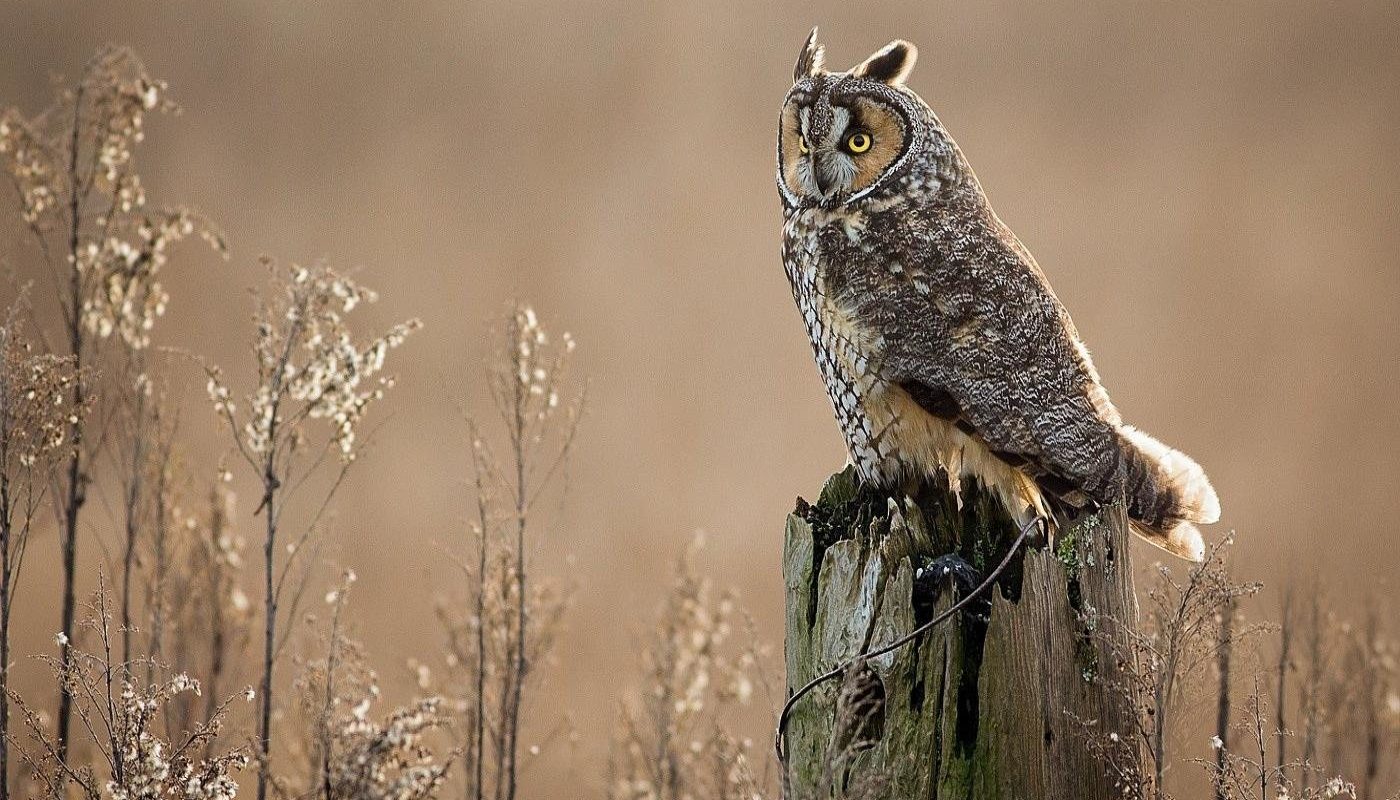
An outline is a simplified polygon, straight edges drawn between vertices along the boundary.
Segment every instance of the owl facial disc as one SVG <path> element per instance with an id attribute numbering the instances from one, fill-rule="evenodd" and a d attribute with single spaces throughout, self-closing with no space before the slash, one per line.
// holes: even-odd
<path id="1" fill-rule="evenodd" d="M 814 30 L 799 55 L 795 72 L 796 81 L 785 101 L 780 122 L 778 183 L 785 200 L 795 206 L 834 208 L 866 196 L 902 163 L 913 141 L 911 120 L 918 111 L 918 99 L 902 86 L 914 62 L 917 50 L 910 44 L 897 39 L 845 73 L 830 73 L 823 68 L 823 50 Z"/>

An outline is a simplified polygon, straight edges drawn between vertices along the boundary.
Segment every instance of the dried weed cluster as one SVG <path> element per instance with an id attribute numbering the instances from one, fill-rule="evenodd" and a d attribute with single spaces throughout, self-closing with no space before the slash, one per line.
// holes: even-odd
<path id="1" fill-rule="evenodd" d="M 610 764 L 609 797 L 615 800 L 698 800 L 705 799 L 754 800 L 766 795 L 766 751 L 754 769 L 753 742 L 736 738 L 726 729 L 725 715 L 733 706 L 750 704 L 761 676 L 760 663 L 764 654 L 745 627 L 749 642 L 735 644 L 735 625 L 745 622 L 731 593 L 717 593 L 709 580 L 698 576 L 694 561 L 704 541 L 698 535 L 676 566 L 671 590 L 641 653 L 642 682 L 639 692 L 619 710 L 619 727 Z"/>
<path id="2" fill-rule="evenodd" d="M 434 733 L 446 730 L 451 722 L 439 697 L 422 698 L 391 711 L 381 719 L 373 713 L 381 697 L 378 674 L 365 663 L 362 645 L 346 634 L 344 615 L 356 575 L 347 569 L 339 587 L 328 592 L 325 599 L 330 609 L 330 624 L 319 649 L 325 654 L 304 662 L 295 683 L 300 699 L 301 717 L 293 722 L 295 728 L 308 734 L 304 748 L 310 759 L 302 774 L 312 779 L 302 786 L 281 787 L 287 795 L 376 800 L 423 800 L 436 796 L 445 781 L 454 755 L 434 745 Z"/>
<path id="3" fill-rule="evenodd" d="M 1129 799 L 1164 800 L 1177 796 L 1169 787 L 1195 778 L 1181 769 L 1188 764 L 1200 768 L 1216 800 L 1317 800 L 1321 798 L 1389 798 L 1382 788 L 1399 779 L 1393 754 L 1400 745 L 1400 674 L 1396 641 L 1377 623 L 1373 604 L 1364 625 L 1357 627 L 1324 610 L 1323 594 L 1314 586 L 1308 616 L 1299 615 L 1291 591 L 1284 595 L 1282 624 L 1248 622 L 1243 608 L 1263 590 L 1259 583 L 1240 583 L 1231 576 L 1227 555 L 1233 540 L 1227 537 L 1209 548 L 1204 562 L 1181 571 L 1155 564 L 1147 592 L 1138 591 L 1143 605 L 1138 622 L 1101 619 L 1105 640 L 1114 643 L 1119 678 L 1115 685 L 1138 709 L 1134 730 L 1105 731 L 1092 721 L 1084 721 L 1085 741 Z M 1188 733 L 1206 727 L 1202 710 L 1213 711 L 1214 736 Z M 1178 756 L 1179 751 L 1204 750 L 1210 755 Z M 1262 653 L 1277 652 L 1274 663 L 1264 663 Z"/>
<path id="4" fill-rule="evenodd" d="M 124 48 L 103 48 L 49 109 L 28 117 L 14 108 L 0 112 L 0 167 L 16 191 L 20 242 L 53 292 L 53 304 L 15 301 L 0 327 L 0 519 L 4 519 L 0 690 L 0 798 L 19 788 L 31 797 L 233 798 L 237 774 L 249 766 L 260 796 L 305 785 L 328 797 L 433 797 L 444 780 L 451 758 L 438 757 L 427 743 L 445 725 L 440 700 L 424 698 L 375 718 L 368 714 L 368 696 L 377 696 L 377 684 L 321 678 L 335 688 L 333 710 L 283 736 L 301 740 L 306 729 L 324 732 L 324 766 L 275 770 L 273 755 L 297 750 L 274 736 L 277 719 L 294 717 L 295 704 L 274 703 L 279 683 L 273 675 L 290 638 L 281 628 L 320 577 L 313 570 L 321 516 L 362 443 L 365 413 L 393 385 L 384 368 L 388 353 L 420 326 L 406 321 L 376 337 L 356 338 L 348 317 L 357 306 L 375 299 L 366 287 L 322 265 L 285 268 L 266 260 L 270 285 L 258 297 L 251 344 L 255 363 L 248 393 L 237 404 L 222 371 L 205 368 L 215 411 L 230 428 L 229 444 L 264 490 L 254 516 L 263 516 L 262 614 L 249 599 L 245 536 L 236 513 L 231 472 L 220 465 L 206 487 L 196 487 L 183 460 L 178 412 L 168 399 L 165 382 L 185 374 L 152 360 L 152 333 L 171 300 L 160 280 L 180 241 L 197 235 L 225 254 L 224 238 L 199 213 L 181 206 L 152 211 L 134 160 L 150 114 L 176 112 L 162 82 L 152 79 L 134 53 Z M 59 691 L 53 712 L 10 687 L 12 601 L 27 542 L 36 527 L 54 524 L 64 563 L 56 657 L 38 655 L 53 671 Z M 116 593 L 104 587 L 94 598 L 88 622 L 76 622 L 77 545 L 88 538 L 117 555 Z M 302 683 L 320 676 L 371 674 L 341 632 L 321 641 L 327 657 L 302 661 Z M 251 727 L 222 694 L 254 673 L 262 688 L 238 693 L 256 706 Z M 106 519 L 87 510 L 90 492 L 119 498 Z M 19 709 L 24 736 L 10 726 L 9 709 Z M 21 318 L 33 318 L 37 337 L 26 339 Z M 256 655 L 248 648 L 261 621 L 261 645 Z M 119 547 L 108 548 L 104 531 L 109 526 Z"/>
<path id="5" fill-rule="evenodd" d="M 538 667 L 548 659 L 561 618 L 569 604 L 568 586 L 535 577 L 529 567 L 529 552 L 542 527 L 535 512 L 542 498 L 558 481 L 577 432 L 583 404 L 582 392 L 571 394 L 569 374 L 576 343 L 567 332 L 554 340 L 530 307 L 517 305 L 510 313 L 484 369 L 497 425 L 485 426 L 474 415 L 467 419 L 471 457 L 470 492 L 474 514 L 459 561 L 464 589 L 440 600 L 436 612 L 447 642 L 443 689 L 459 719 L 464 797 L 513 800 L 519 791 L 518 778 L 522 764 L 521 727 L 526 694 L 536 685 Z M 526 754 L 538 754 L 539 744 L 529 746 Z"/>
<path id="6" fill-rule="evenodd" d="M 318 524 L 356 454 L 358 428 L 368 408 L 394 384 L 392 378 L 382 375 L 386 355 L 421 325 L 416 321 L 402 322 L 380 336 L 357 342 L 346 318 L 359 305 L 376 300 L 376 294 L 325 266 L 283 268 L 265 259 L 272 276 L 269 291 L 259 297 L 254 323 L 255 388 L 247 398 L 247 412 L 240 413 L 218 367 L 208 367 L 208 392 L 215 410 L 227 423 L 234 445 L 263 489 L 259 510 L 264 516 L 264 625 L 259 733 L 259 799 L 266 797 L 273 749 L 274 670 L 285 636 L 279 638 L 278 625 L 289 590 L 293 614 L 314 562 L 305 552 Z M 284 532 L 284 515 L 307 480 L 317 475 L 330 451 L 338 454 L 339 472 L 283 556 L 276 545 Z"/>
<path id="7" fill-rule="evenodd" d="M 204 721 L 173 737 L 163 717 L 181 698 L 201 695 L 200 683 L 184 672 L 173 674 L 150 663 L 161 675 L 152 683 L 138 678 L 138 664 L 119 661 L 114 655 L 113 619 L 105 591 L 99 591 L 89 608 L 90 615 L 82 627 L 96 645 L 94 653 L 74 644 L 69 660 L 42 656 L 75 699 L 75 714 L 85 735 L 86 763 L 79 765 L 63 754 L 39 712 L 13 693 L 11 699 L 21 711 L 30 743 L 19 751 L 31 795 L 53 798 L 70 797 L 74 791 L 90 800 L 159 800 L 232 800 L 239 790 L 235 775 L 250 763 L 242 748 L 213 753 L 230 704 L 238 697 L 224 699 Z"/>
<path id="8" fill-rule="evenodd" d="M 328 441 L 342 460 L 354 460 L 357 427 L 369 406 L 393 386 L 393 378 L 381 375 L 388 352 L 398 347 L 422 324 L 415 319 L 393 326 L 387 333 L 356 343 L 346 317 L 359 305 L 376 301 L 378 295 L 326 266 L 283 268 L 265 259 L 272 277 L 269 291 L 258 299 L 253 350 L 256 361 L 256 389 L 247 399 L 248 412 L 241 416 L 219 369 L 210 367 L 208 391 L 216 409 L 241 436 L 235 441 L 251 466 L 283 481 L 294 478 L 290 462 L 308 443 L 307 420 L 325 420 L 330 426 Z"/>
<path id="9" fill-rule="evenodd" d="M 174 113 L 178 108 L 167 99 L 165 83 L 151 79 L 140 61 L 129 49 L 112 47 L 100 51 L 89 64 L 80 84 L 62 93 L 53 108 L 30 120 L 12 108 L 0 114 L 0 155 L 19 195 L 21 216 L 45 258 L 58 271 L 68 273 L 64 310 L 66 326 L 105 338 L 116 334 L 129 349 L 146 348 L 155 322 L 165 311 L 169 298 L 159 279 L 173 244 L 196 234 L 222 253 L 226 248 L 221 234 L 197 212 L 184 206 L 150 211 L 133 155 L 145 137 L 144 122 L 149 113 Z"/>

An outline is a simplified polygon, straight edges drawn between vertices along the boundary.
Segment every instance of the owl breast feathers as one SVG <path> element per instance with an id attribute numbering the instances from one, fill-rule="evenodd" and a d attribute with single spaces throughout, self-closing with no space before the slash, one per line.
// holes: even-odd
<path id="1" fill-rule="evenodd" d="M 853 462 L 864 478 L 891 488 L 945 474 L 955 487 L 969 477 L 993 490 L 1018 520 L 1050 515 L 1049 501 L 1080 509 L 1123 499 L 1134 530 L 1148 540 L 1183 557 L 1199 559 L 1205 549 L 1196 524 L 1216 522 L 1220 504 L 1202 469 L 1190 458 L 1124 423 L 1104 389 L 1074 325 L 1030 254 L 994 213 L 961 152 L 928 106 L 903 84 L 916 56 L 912 45 L 896 41 L 846 73 L 826 72 L 814 30 L 798 59 L 797 72 L 780 120 L 778 184 L 785 208 L 783 262 Z"/>

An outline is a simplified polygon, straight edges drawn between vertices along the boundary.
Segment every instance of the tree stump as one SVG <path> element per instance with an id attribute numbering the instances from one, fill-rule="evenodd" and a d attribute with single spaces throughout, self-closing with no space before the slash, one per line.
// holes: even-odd
<path id="1" fill-rule="evenodd" d="M 1125 513 L 1120 505 L 1062 522 L 1054 544 L 1029 541 L 985 597 L 893 653 L 868 660 L 847 678 L 829 681 L 796 702 L 785 733 L 788 800 L 840 797 L 937 798 L 941 800 L 1104 800 L 1124 794 L 1088 747 L 1088 737 L 1116 733 L 1129 740 L 1135 712 L 1118 683 L 1113 636 L 1136 619 Z M 896 498 L 860 488 L 851 468 L 830 478 L 815 506 L 801 501 L 787 523 L 784 562 L 786 589 L 786 676 L 789 696 L 813 678 L 896 639 L 950 607 L 970 586 L 950 579 L 937 557 L 954 553 L 984 576 L 1003 559 L 1019 531 L 997 502 L 977 487 L 964 484 L 961 504 L 949 490 L 925 486 L 916 498 Z"/>

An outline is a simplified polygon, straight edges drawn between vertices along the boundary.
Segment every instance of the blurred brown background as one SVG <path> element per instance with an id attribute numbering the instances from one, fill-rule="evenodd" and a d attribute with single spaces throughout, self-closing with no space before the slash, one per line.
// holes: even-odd
<path id="1" fill-rule="evenodd" d="M 624 3 L 603 0 L 293 4 L 279 1 L 216 4 L 25 2 L 0 6 L 0 101 L 35 113 L 51 98 L 50 75 L 76 76 L 89 53 L 107 40 L 133 45 L 185 109 L 181 117 L 155 120 L 140 162 L 152 200 L 198 206 L 227 230 L 235 256 L 227 265 L 189 244 L 166 276 L 174 301 L 157 334 L 235 369 L 246 363 L 247 288 L 260 282 L 259 253 L 354 267 L 384 298 L 369 314 L 382 321 L 418 315 L 428 327 L 400 353 L 390 417 L 339 503 L 335 559 L 358 568 L 360 629 L 382 671 L 396 677 L 406 656 L 437 649 L 432 596 L 454 578 L 439 547 L 458 538 L 467 509 L 461 403 L 479 402 L 485 326 L 516 296 L 580 340 L 579 369 L 591 378 L 589 410 L 572 466 L 560 525 L 539 548 L 539 563 L 579 584 L 549 695 L 584 733 L 571 769 L 591 787 L 634 642 L 665 587 L 667 566 L 697 528 L 709 532 L 705 569 L 740 590 L 769 642 L 781 644 L 780 544 L 784 514 L 845 458 L 778 260 L 779 209 L 772 178 L 774 123 L 800 41 L 819 22 L 833 67 L 845 68 L 895 36 L 914 40 L 922 54 L 910 82 L 935 108 L 968 154 L 998 211 L 1033 251 L 1077 321 L 1124 416 L 1199 459 L 1217 483 L 1243 574 L 1278 585 L 1319 574 L 1336 598 L 1395 591 L 1400 369 L 1400 232 L 1395 209 L 1400 200 L 1400 6 L 1392 2 L 1197 4 L 912 2 Z M 207 465 L 220 446 L 193 367 L 185 426 Z M 57 624 L 31 595 L 29 648 L 41 648 Z M 566 773 L 561 760 L 531 778 L 547 788 Z"/>

